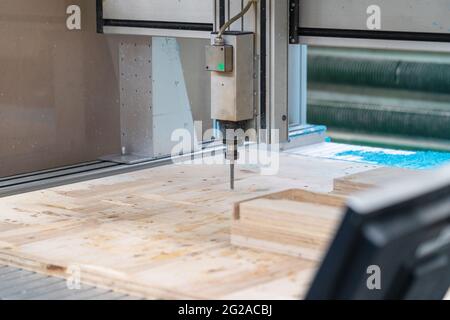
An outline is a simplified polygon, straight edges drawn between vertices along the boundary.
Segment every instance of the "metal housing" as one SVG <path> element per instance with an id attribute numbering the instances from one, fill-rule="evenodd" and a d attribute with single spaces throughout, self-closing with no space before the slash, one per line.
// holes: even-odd
<path id="1" fill-rule="evenodd" d="M 211 106 L 212 110 L 211 115 L 213 119 L 224 121 L 231 121 L 235 122 L 254 119 L 254 33 L 235 33 L 224 36 L 225 44 L 233 46 L 234 64 L 233 71 L 228 73 L 220 72 L 211 72 Z M 214 43 L 214 34 L 212 40 Z"/>

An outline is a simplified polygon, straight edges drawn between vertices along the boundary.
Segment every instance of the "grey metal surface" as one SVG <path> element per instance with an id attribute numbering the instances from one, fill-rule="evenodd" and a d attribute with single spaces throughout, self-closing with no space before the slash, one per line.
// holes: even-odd
<path id="1" fill-rule="evenodd" d="M 300 28 L 338 29 L 368 31 L 368 20 L 373 13 L 368 8 L 374 5 L 378 6 L 381 11 L 381 26 L 380 31 L 410 32 L 427 33 L 446 33 L 450 34 L 450 0 L 349 0 L 300 0 Z"/>
<path id="2" fill-rule="evenodd" d="M 41 182 L 58 177 L 70 176 L 75 174 L 109 168 L 117 165 L 111 162 L 106 162 L 96 161 L 98 162 L 89 163 L 81 165 L 64 168 L 57 170 L 50 170 L 41 172 L 37 172 L 33 174 L 23 175 L 12 177 L 0 179 L 0 189 L 10 187 L 27 184 L 38 181 Z"/>
<path id="3" fill-rule="evenodd" d="M 153 157 L 153 102 L 152 98 L 153 94 L 152 63 L 152 39 L 149 37 L 141 37 L 138 42 L 135 38 L 133 41 L 123 40 L 119 46 L 119 57 L 120 61 L 119 65 L 120 77 L 120 107 L 121 129 L 121 143 L 123 155 L 129 155 L 140 156 L 147 159 Z"/>
<path id="4" fill-rule="evenodd" d="M 185 38 L 190 39 L 190 38 L 197 39 L 210 39 L 210 32 L 208 31 L 185 30 L 177 29 L 155 29 L 135 27 L 129 27 L 107 26 L 103 26 L 103 34 L 116 35 L 131 35 L 146 36 L 169 37 Z"/>
<path id="5" fill-rule="evenodd" d="M 60 176 L 56 173 L 54 176 L 44 180 L 33 180 L 22 184 L 18 184 L 2 187 L 0 187 L 0 198 L 18 194 L 40 190 L 74 183 L 96 179 L 129 172 L 166 165 L 173 163 L 171 158 L 166 158 L 132 165 L 123 165 L 115 164 L 112 166 L 95 170 L 82 171 L 72 174 Z"/>
<path id="6" fill-rule="evenodd" d="M 440 42 L 427 42 L 423 35 L 434 38 L 438 35 L 450 35 L 450 0 L 379 0 L 375 1 L 369 0 L 300 0 L 300 28 L 306 29 L 329 30 L 337 30 L 365 32 L 365 36 L 352 38 L 343 35 L 335 36 L 300 36 L 300 43 L 307 45 L 337 47 L 365 48 L 370 49 L 421 51 L 442 52 L 450 52 L 450 43 L 447 39 Z M 388 33 L 397 32 L 407 35 L 410 39 L 396 40 L 385 40 L 385 35 L 380 39 L 368 39 L 371 32 L 384 32 Z M 421 35 L 421 41 L 411 41 L 417 40 L 414 34 Z M 374 23 L 374 16 L 379 23 Z M 375 12 L 373 6 L 377 6 Z"/>
<path id="7" fill-rule="evenodd" d="M 58 0 L 40 0 L 38 6 L 36 0 L 1 0 L 0 5 L 0 38 L 4 44 L 0 49 L 0 176 L 12 175 L 93 160 L 102 155 L 114 153 L 120 151 L 119 114 L 119 93 L 117 73 L 117 43 L 120 38 L 96 34 L 95 0 L 74 0 L 69 2 Z M 69 31 L 66 26 L 66 10 L 69 5 L 79 5 L 81 9 L 82 30 Z"/>
<path id="8" fill-rule="evenodd" d="M 213 24 L 213 29 L 217 30 L 217 25 L 219 24 L 220 0 L 193 0 L 189 1 L 169 0 L 105 0 L 103 3 L 103 15 L 104 19 L 162 22 L 190 23 Z M 129 26 L 105 26 L 103 32 L 109 34 L 127 34 L 170 37 L 199 38 L 208 39 L 210 35 L 210 31 L 201 31 L 177 29 L 144 28 L 140 28 Z M 254 15 L 254 11 L 250 10 L 243 18 L 233 24 L 229 29 L 234 31 L 253 30 L 257 20 Z M 245 0 L 225 0 L 225 18 L 228 19 L 242 10 Z"/>
<path id="9" fill-rule="evenodd" d="M 131 20 L 150 21 L 177 22 L 200 23 L 213 23 L 214 1 L 210 0 L 191 0 L 187 1 L 173 0 L 103 0 L 103 15 L 105 19 Z"/>
<path id="10" fill-rule="evenodd" d="M 206 48 L 206 71 L 225 72 L 229 72 L 233 71 L 233 47 L 229 45 L 207 45 Z"/>
<path id="11" fill-rule="evenodd" d="M 270 64 L 269 76 L 270 80 L 269 90 L 270 102 L 270 130 L 279 130 L 279 142 L 283 143 L 289 140 L 288 83 L 289 44 L 288 35 L 288 1 L 284 0 L 271 0 L 270 15 L 270 50 L 268 53 Z M 269 132 L 270 138 L 272 138 L 271 132 Z"/>
<path id="12" fill-rule="evenodd" d="M 20 178 L 24 178 L 34 176 L 38 174 L 45 174 L 67 169 L 71 169 L 84 166 L 98 163 L 100 161 L 93 161 L 89 162 L 83 163 L 67 166 L 56 168 L 31 172 L 16 175 L 3 177 L 0 178 L 0 182 L 9 180 L 12 178 L 16 178 L 16 179 Z"/>
<path id="13" fill-rule="evenodd" d="M 412 41 L 395 41 L 389 40 L 367 39 L 357 39 L 333 37 L 318 37 L 302 36 L 300 39 L 300 43 L 307 45 L 325 47 L 357 48 L 371 49 L 392 50 L 417 51 L 436 52 L 450 52 L 450 42 L 447 43 L 443 42 L 434 42 Z"/>
<path id="14" fill-rule="evenodd" d="M 228 73 L 218 72 L 211 72 L 211 118 L 223 121 L 231 121 L 235 122 L 249 120 L 254 118 L 254 83 L 255 79 L 254 74 L 254 34 L 247 34 L 227 35 L 223 37 L 226 44 L 232 46 L 233 52 L 232 64 L 233 64 L 232 72 Z M 214 36 L 211 41 L 214 45 Z"/>
<path id="15" fill-rule="evenodd" d="M 138 299 L 125 294 L 114 292 L 110 290 L 96 288 L 91 286 L 81 285 L 80 290 L 73 290 L 69 289 L 65 280 L 47 276 L 15 268 L 0 265 L 0 300 L 121 300 Z"/>

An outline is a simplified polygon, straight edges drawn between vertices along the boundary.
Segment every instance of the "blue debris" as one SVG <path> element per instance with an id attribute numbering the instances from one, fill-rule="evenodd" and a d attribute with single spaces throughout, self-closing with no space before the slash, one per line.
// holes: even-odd
<path id="1" fill-rule="evenodd" d="M 356 150 L 352 151 L 347 151 L 336 154 L 336 157 L 358 157 L 363 162 L 379 165 L 405 168 L 412 169 L 429 169 L 441 166 L 446 164 L 450 164 L 450 153 L 426 151 L 420 152 L 415 152 L 408 154 L 393 154 L 380 151 L 369 151 Z"/>

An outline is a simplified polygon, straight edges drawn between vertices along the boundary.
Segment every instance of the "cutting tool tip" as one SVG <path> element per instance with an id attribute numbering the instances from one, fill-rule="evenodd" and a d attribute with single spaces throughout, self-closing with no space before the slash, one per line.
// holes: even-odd
<path id="1" fill-rule="evenodd" d="M 234 173 L 235 168 L 233 167 L 235 167 L 233 163 L 231 164 L 230 165 L 230 189 L 233 190 L 234 190 L 234 184 L 235 176 L 234 178 L 235 171 Z"/>

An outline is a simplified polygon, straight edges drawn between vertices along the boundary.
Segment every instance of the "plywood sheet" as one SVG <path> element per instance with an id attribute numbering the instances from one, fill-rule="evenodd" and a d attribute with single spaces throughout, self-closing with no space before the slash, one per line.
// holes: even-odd
<path id="1" fill-rule="evenodd" d="M 417 175 L 421 172 L 405 169 L 388 167 L 384 167 L 368 171 L 338 178 L 334 180 L 334 192 L 340 194 L 351 194 L 357 192 L 365 191 L 369 189 L 382 186 L 384 184 L 400 179 L 409 177 L 412 175 Z"/>
<path id="2" fill-rule="evenodd" d="M 342 210 L 346 199 L 339 196 L 309 192 L 302 190 L 290 190 L 242 202 L 236 205 L 234 219 L 232 224 L 231 241 L 235 246 L 247 247 L 319 261 L 334 235 L 342 216 Z"/>
<path id="3" fill-rule="evenodd" d="M 0 263 L 16 266 L 46 274 L 67 278 L 72 277 L 72 270 L 80 269 L 81 282 L 152 299 L 188 299 L 193 298 L 216 299 L 226 298 L 241 299 L 297 299 L 302 296 L 317 265 L 316 261 L 259 250 L 233 246 L 230 242 L 230 231 L 235 203 L 292 188 L 326 192 L 332 191 L 334 178 L 366 170 L 366 166 L 353 163 L 314 159 L 299 156 L 281 155 L 280 169 L 275 176 L 261 176 L 253 166 L 238 166 L 237 171 L 236 192 L 228 189 L 229 166 L 183 164 L 151 169 L 0 199 Z"/>

